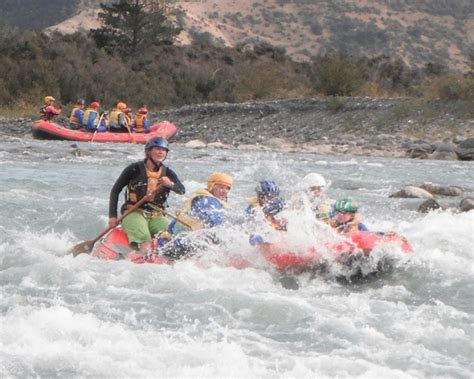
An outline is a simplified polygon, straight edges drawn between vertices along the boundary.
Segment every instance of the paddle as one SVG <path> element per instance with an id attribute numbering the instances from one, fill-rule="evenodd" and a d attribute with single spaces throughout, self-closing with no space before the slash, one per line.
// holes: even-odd
<path id="1" fill-rule="evenodd" d="M 192 219 L 180 214 L 174 215 L 164 210 L 162 210 L 163 214 L 175 220 L 191 230 L 199 230 L 203 228 L 203 227 L 202 223 L 197 221 L 193 220 Z M 186 217 L 186 221 L 182 218 Z"/>
<path id="2" fill-rule="evenodd" d="M 95 137 L 98 131 L 98 129 L 100 126 L 102 120 L 104 116 L 104 114 L 103 112 L 99 119 L 96 129 L 94 132 L 93 136 L 91 140 L 91 142 L 94 142 Z"/>
<path id="3" fill-rule="evenodd" d="M 80 254 L 90 254 L 95 243 L 106 234 L 111 230 L 115 228 L 115 226 L 109 227 L 99 234 L 95 239 L 82 242 L 74 246 L 70 251 L 73 255 L 75 257 Z M 137 209 L 145 203 L 151 200 L 159 189 L 160 187 L 159 185 L 156 190 L 151 193 L 151 194 L 144 197 L 139 201 L 133 205 L 117 219 L 117 225 L 121 223 L 124 218 Z"/>
<path id="4" fill-rule="evenodd" d="M 129 126 L 127 124 L 126 126 L 127 130 L 132 142 L 135 143 L 136 143 L 136 142 L 133 136 Z"/>

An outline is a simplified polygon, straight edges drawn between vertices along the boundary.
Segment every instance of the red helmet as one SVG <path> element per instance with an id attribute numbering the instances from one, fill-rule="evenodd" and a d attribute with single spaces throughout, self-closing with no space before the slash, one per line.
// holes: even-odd
<path id="1" fill-rule="evenodd" d="M 148 113 L 148 109 L 144 107 L 143 107 L 139 109 L 138 112 L 138 113 L 142 114 L 146 114 Z"/>
<path id="2" fill-rule="evenodd" d="M 90 108 L 95 109 L 100 109 L 101 106 L 99 102 L 95 101 L 90 104 Z"/>

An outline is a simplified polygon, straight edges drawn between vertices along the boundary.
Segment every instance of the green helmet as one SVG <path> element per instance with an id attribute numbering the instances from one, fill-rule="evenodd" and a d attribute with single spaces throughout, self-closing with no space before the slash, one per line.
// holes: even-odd
<path id="1" fill-rule="evenodd" d="M 334 205 L 334 208 L 336 212 L 349 212 L 356 213 L 358 209 L 358 205 L 350 198 L 341 198 L 336 201 Z"/>

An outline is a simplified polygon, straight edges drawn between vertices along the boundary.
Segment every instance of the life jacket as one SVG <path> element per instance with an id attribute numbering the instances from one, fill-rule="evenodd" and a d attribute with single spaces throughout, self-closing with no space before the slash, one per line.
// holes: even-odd
<path id="1" fill-rule="evenodd" d="M 196 230 L 204 228 L 204 221 L 192 214 L 192 208 L 194 200 L 200 197 L 211 197 L 216 200 L 221 204 L 223 208 L 230 208 L 227 202 L 220 199 L 215 196 L 207 189 L 200 189 L 193 194 L 193 196 L 186 201 L 184 206 L 184 210 L 177 213 L 177 222 L 183 221 L 185 226 L 191 226 L 191 229 Z"/>
<path id="2" fill-rule="evenodd" d="M 343 234 L 360 231 L 363 224 L 360 220 L 358 215 L 356 215 L 353 219 L 343 224 L 339 224 L 334 220 L 331 224 L 338 232 Z"/>
<path id="3" fill-rule="evenodd" d="M 82 111 L 82 109 L 78 107 L 74 108 L 73 109 L 70 116 L 70 121 L 69 119 L 70 124 L 73 124 L 77 126 L 80 128 L 82 127 L 82 123 L 80 119 L 77 116 L 76 112 L 78 111 Z"/>
<path id="4" fill-rule="evenodd" d="M 158 171 L 152 171 L 148 170 L 145 164 L 146 160 L 137 163 L 139 168 L 139 175 L 130 181 L 127 187 L 126 196 L 126 206 L 132 205 L 141 200 L 145 196 L 150 194 L 155 191 L 158 185 L 158 180 L 162 177 L 166 176 L 167 170 L 166 166 L 161 165 Z M 164 188 L 159 190 L 158 190 L 150 204 L 146 203 L 140 208 L 150 211 L 156 209 L 156 207 L 163 207 L 168 191 Z"/>
<path id="5" fill-rule="evenodd" d="M 215 196 L 207 189 L 203 188 L 195 192 L 191 198 L 186 201 L 185 206 L 185 210 L 189 212 L 190 210 L 191 212 L 193 202 L 196 198 L 204 196 L 211 197 L 219 201 L 220 204 L 222 204 L 223 208 L 230 208 L 230 207 L 227 202 L 220 199 Z"/>
<path id="6" fill-rule="evenodd" d="M 250 212 L 247 213 L 254 214 L 254 216 L 257 212 L 269 223 L 270 223 L 275 230 L 283 231 L 286 230 L 286 226 L 287 222 L 283 219 L 281 220 L 272 215 L 267 215 L 263 213 L 262 207 L 258 201 L 257 197 L 256 196 L 248 199 Z"/>
<path id="7" fill-rule="evenodd" d="M 116 108 L 115 108 L 110 112 L 109 119 L 109 126 L 113 128 L 115 127 L 116 128 L 123 126 L 119 124 L 119 116 L 121 113 L 124 117 L 126 115 L 120 110 Z"/>
<path id="8" fill-rule="evenodd" d="M 145 133 L 146 131 L 145 126 L 145 122 L 147 115 L 139 113 L 137 113 L 135 117 L 134 124 L 135 122 L 135 132 L 140 133 Z"/>
<path id="9" fill-rule="evenodd" d="M 39 117 L 43 120 L 48 121 L 52 119 L 53 117 L 58 115 L 61 113 L 61 109 L 58 109 L 53 106 L 54 105 L 49 105 L 45 104 L 40 110 L 41 117 Z"/>
<path id="10" fill-rule="evenodd" d="M 84 111 L 83 121 L 83 125 L 85 126 L 87 125 L 92 126 L 95 128 L 97 128 L 99 119 L 98 111 L 92 108 L 87 108 L 85 112 Z M 94 120 L 92 125 L 89 125 L 89 120 L 92 114 L 95 114 L 96 116 Z"/>

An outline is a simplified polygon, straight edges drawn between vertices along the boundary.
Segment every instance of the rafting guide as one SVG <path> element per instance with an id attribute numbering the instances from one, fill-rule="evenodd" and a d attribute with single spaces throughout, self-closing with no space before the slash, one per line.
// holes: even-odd
<path id="1" fill-rule="evenodd" d="M 166 201 L 171 191 L 182 196 L 185 192 L 185 188 L 174 171 L 163 164 L 169 152 L 169 144 L 166 139 L 159 137 L 154 137 L 145 144 L 145 160 L 133 163 L 126 167 L 116 181 L 111 190 L 109 204 L 109 227 L 117 227 L 117 207 L 119 195 L 123 188 L 126 187 L 126 199 L 123 210 L 134 206 L 146 196 L 152 197 L 122 220 L 122 226 L 129 240 L 131 246 L 144 255 L 153 253 L 153 236 L 167 230 L 170 221 L 163 213 Z"/>

